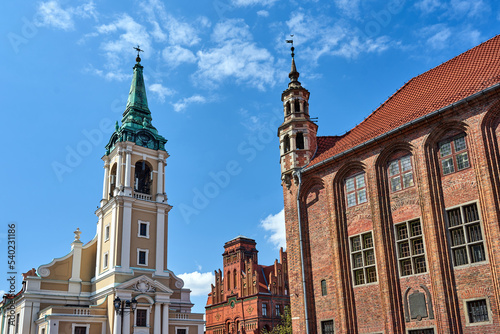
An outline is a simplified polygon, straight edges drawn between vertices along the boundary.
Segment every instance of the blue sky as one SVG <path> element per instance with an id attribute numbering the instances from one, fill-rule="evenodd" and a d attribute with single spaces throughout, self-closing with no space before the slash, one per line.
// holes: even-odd
<path id="1" fill-rule="evenodd" d="M 490 38 L 500 32 L 500 12 L 497 2 L 482 0 L 362 1 L 358 0 L 304 1 L 283 0 L 133 1 L 74 0 L 2 2 L 0 34 L 2 40 L 3 78 L 0 82 L 4 122 L 3 159 L 0 169 L 3 180 L 1 196 L 2 209 L 1 246 L 6 244 L 7 223 L 17 223 L 17 265 L 19 274 L 69 253 L 74 229 L 81 228 L 84 243 L 94 238 L 97 218 L 94 214 L 102 193 L 104 147 L 125 108 L 135 57 L 133 46 L 140 45 L 150 108 L 155 126 L 167 140 L 166 192 L 173 209 L 169 215 L 168 267 L 184 278 L 196 305 L 194 311 L 203 312 L 213 272 L 222 266 L 221 256 L 225 242 L 241 234 L 256 240 L 261 264 L 272 264 L 284 242 L 277 127 L 282 121 L 281 92 L 286 88 L 290 66 L 289 35 L 294 34 L 296 61 L 302 84 L 311 92 L 310 111 L 312 117 L 318 117 L 319 135 L 341 135 L 360 122 L 408 80 Z M 0 274 L 7 271 L 7 253 L 1 265 Z"/>

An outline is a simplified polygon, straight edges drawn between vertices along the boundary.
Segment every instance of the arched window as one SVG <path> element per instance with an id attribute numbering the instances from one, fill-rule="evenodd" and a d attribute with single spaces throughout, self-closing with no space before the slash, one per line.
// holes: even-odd
<path id="1" fill-rule="evenodd" d="M 233 286 L 235 290 L 237 287 L 237 272 L 238 271 L 234 270 L 233 275 L 234 275 L 233 280 Z"/>
<path id="2" fill-rule="evenodd" d="M 291 112 L 290 107 L 290 102 L 287 102 L 285 105 L 286 115 L 290 115 Z"/>
<path id="3" fill-rule="evenodd" d="M 146 162 L 144 160 L 138 161 L 135 165 L 135 180 L 134 191 L 145 194 L 150 194 L 151 186 L 153 177 L 152 176 L 152 172 L 150 168 Z"/>
<path id="4" fill-rule="evenodd" d="M 321 283 L 321 292 L 322 296 L 326 296 L 327 295 L 327 291 L 326 280 L 322 280 Z"/>
<path id="5" fill-rule="evenodd" d="M 294 108 L 296 113 L 300 112 L 300 102 L 297 98 L 294 102 Z"/>
<path id="6" fill-rule="evenodd" d="M 227 278 L 226 276 L 227 280 L 227 287 L 229 291 L 231 289 L 230 280 L 231 274 L 229 270 L 227 273 Z"/>
<path id="7" fill-rule="evenodd" d="M 345 179 L 345 191 L 346 195 L 347 207 L 351 207 L 359 204 L 367 202 L 367 196 L 365 178 L 365 173 L 363 172 L 350 177 Z"/>
<path id="8" fill-rule="evenodd" d="M 290 151 L 290 139 L 288 135 L 287 134 L 284 138 L 284 153 L 286 153 Z"/>
<path id="9" fill-rule="evenodd" d="M 388 169 L 388 174 L 390 181 L 391 192 L 394 192 L 414 186 L 413 169 L 411 155 L 405 155 L 389 162 Z"/>
<path id="10" fill-rule="evenodd" d="M 117 167 L 116 162 L 112 167 L 109 179 L 109 196 L 110 198 L 113 197 L 114 189 L 116 188 L 117 180 L 116 176 L 117 172 Z"/>
<path id="11" fill-rule="evenodd" d="M 298 132 L 296 136 L 296 148 L 299 149 L 304 149 L 304 136 L 302 132 Z"/>

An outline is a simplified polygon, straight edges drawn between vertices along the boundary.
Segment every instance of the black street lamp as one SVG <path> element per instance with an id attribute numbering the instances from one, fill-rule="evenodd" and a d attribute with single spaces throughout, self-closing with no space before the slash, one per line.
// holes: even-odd
<path id="1" fill-rule="evenodd" d="M 137 305 L 137 301 L 134 296 L 131 301 L 127 300 L 122 301 L 118 296 L 114 299 L 114 302 L 113 302 L 117 315 L 120 315 L 120 332 L 123 333 L 123 316 L 121 316 L 125 313 L 134 312 L 136 309 Z"/>
<path id="2" fill-rule="evenodd" d="M 127 300 L 123 300 L 123 301 L 118 297 L 117 296 L 114 300 L 114 305 L 116 313 L 121 316 L 125 313 L 135 311 L 137 306 L 137 301 L 134 296 L 131 301 Z"/>

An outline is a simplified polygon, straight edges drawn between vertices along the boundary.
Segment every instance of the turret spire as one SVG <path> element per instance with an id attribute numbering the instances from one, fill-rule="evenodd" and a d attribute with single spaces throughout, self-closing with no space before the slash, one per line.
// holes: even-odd
<path id="1" fill-rule="evenodd" d="M 302 84 L 298 81 L 299 76 L 299 72 L 297 71 L 294 59 L 295 54 L 294 51 L 295 49 L 293 45 L 293 39 L 289 39 L 291 40 L 286 40 L 287 43 L 291 43 L 292 44 L 291 49 L 291 55 L 292 59 L 291 70 L 289 74 L 290 81 L 289 86 L 289 88 L 294 87 L 298 87 Z M 289 35 L 293 38 L 294 35 Z"/>
<path id="2" fill-rule="evenodd" d="M 133 48 L 137 51 L 136 63 L 133 69 L 134 69 L 133 79 L 131 85 L 128 99 L 127 103 L 126 112 L 131 108 L 136 108 L 148 114 L 150 113 L 148 105 L 145 87 L 143 75 L 143 67 L 140 63 L 141 59 L 139 53 L 144 51 L 137 46 Z"/>

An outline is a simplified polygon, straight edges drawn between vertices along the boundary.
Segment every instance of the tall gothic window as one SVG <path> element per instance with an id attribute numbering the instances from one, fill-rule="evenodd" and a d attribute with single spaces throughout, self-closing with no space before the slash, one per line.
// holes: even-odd
<path id="1" fill-rule="evenodd" d="M 486 257 L 480 219 L 477 204 L 473 203 L 468 205 L 461 206 L 457 208 L 447 210 L 448 224 L 451 246 L 452 255 L 454 266 L 459 266 L 478 262 L 485 261 Z"/>
<path id="2" fill-rule="evenodd" d="M 395 225 L 397 244 L 397 255 L 399 262 L 401 276 L 406 276 L 415 274 L 424 273 L 427 271 L 422 228 L 420 219 L 409 221 Z"/>
<path id="3" fill-rule="evenodd" d="M 410 187 L 414 185 L 413 172 L 411 157 L 412 156 L 408 155 L 403 157 L 396 160 L 391 161 L 389 164 L 388 172 L 390 180 L 391 191 L 394 192 Z"/>
<path id="4" fill-rule="evenodd" d="M 443 176 L 451 173 L 465 169 L 470 167 L 467 145 L 464 134 L 445 141 L 439 143 L 439 152 Z"/>
<path id="5" fill-rule="evenodd" d="M 350 240 L 351 264 L 354 281 L 354 285 L 359 285 L 377 282 L 377 275 L 376 270 L 374 246 L 372 232 L 368 232 L 363 234 L 351 237 Z"/>
<path id="6" fill-rule="evenodd" d="M 151 189 L 152 177 L 152 172 L 148 165 L 143 159 L 142 161 L 138 161 L 135 165 L 135 180 L 134 191 L 145 194 L 150 194 Z"/>
<path id="7" fill-rule="evenodd" d="M 346 197 L 347 203 L 347 207 L 351 207 L 359 204 L 367 202 L 366 188 L 365 177 L 365 173 L 362 173 L 345 179 L 345 185 Z"/>

